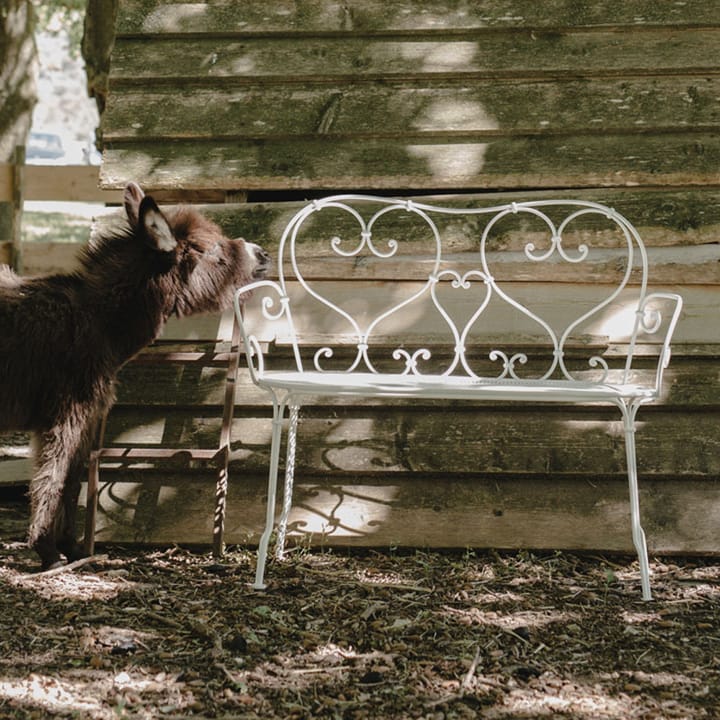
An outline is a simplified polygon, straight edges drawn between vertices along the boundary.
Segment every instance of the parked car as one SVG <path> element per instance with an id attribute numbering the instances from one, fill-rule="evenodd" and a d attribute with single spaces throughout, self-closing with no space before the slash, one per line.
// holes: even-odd
<path id="1" fill-rule="evenodd" d="M 30 132 L 26 146 L 26 159 L 52 160 L 56 160 L 64 156 L 65 152 L 61 137 L 57 134 L 41 132 Z"/>

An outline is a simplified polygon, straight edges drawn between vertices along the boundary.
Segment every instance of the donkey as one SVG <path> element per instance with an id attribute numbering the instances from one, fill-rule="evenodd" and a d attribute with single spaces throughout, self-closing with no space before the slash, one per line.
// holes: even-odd
<path id="1" fill-rule="evenodd" d="M 86 247 L 77 272 L 25 278 L 0 265 L 0 430 L 29 431 L 33 436 L 34 473 L 30 483 L 31 513 L 28 540 L 46 569 L 82 556 L 81 546 L 75 540 L 75 520 L 80 483 L 99 421 L 115 401 L 114 386 L 119 368 L 160 335 L 167 318 L 223 310 L 231 305 L 234 288 L 264 275 L 271 261 L 267 253 L 255 244 L 225 237 L 218 226 L 187 205 L 163 210 L 133 182 L 123 192 L 128 225 Z"/>

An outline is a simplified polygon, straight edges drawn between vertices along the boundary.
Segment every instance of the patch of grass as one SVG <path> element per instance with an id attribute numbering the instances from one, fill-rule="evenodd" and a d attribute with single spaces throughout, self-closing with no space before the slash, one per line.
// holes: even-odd
<path id="1" fill-rule="evenodd" d="M 22 227 L 22 242 L 53 242 L 86 243 L 89 238 L 92 220 L 86 217 L 56 212 L 47 212 L 27 211 L 23 214 Z"/>

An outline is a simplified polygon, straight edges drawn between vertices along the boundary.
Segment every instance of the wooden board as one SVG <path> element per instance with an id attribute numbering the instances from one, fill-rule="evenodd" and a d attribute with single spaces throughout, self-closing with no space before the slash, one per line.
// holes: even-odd
<path id="1" fill-rule="evenodd" d="M 714 6 L 706 0 L 687 0 L 669 5 L 637 0 L 608 0 L 602 3 L 568 3 L 549 0 L 539 3 L 522 0 L 485 0 L 481 3 L 439 2 L 435 0 L 394 0 L 389 4 L 380 0 L 318 0 L 302 3 L 289 0 L 243 0 L 243 14 L 238 16 L 236 0 L 189 1 L 185 0 L 124 0 L 119 7 L 118 33 L 144 35 L 169 33 L 192 36 L 200 32 L 257 34 L 297 32 L 313 33 L 376 32 L 478 31 L 493 28 L 623 27 L 629 25 L 639 30 L 647 26 L 698 26 L 715 24 L 717 17 Z"/>
<path id="2" fill-rule="evenodd" d="M 236 41 L 232 39 L 194 38 L 192 42 L 168 35 L 158 37 L 149 45 L 146 39 L 118 39 L 113 52 L 110 81 L 111 90 L 122 85 L 138 85 L 150 78 L 162 84 L 164 80 L 209 81 L 216 86 L 223 77 L 232 83 L 257 82 L 260 78 L 288 82 L 326 82 L 334 79 L 361 80 L 471 78 L 482 79 L 582 77 L 653 76 L 681 72 L 687 75 L 715 72 L 713 56 L 720 42 L 720 34 L 715 30 L 661 30 L 630 33 L 573 31 L 561 32 L 524 31 L 484 35 L 429 35 L 425 38 L 401 36 L 390 38 L 365 37 L 313 38 L 249 38 Z M 163 56 L 163 63 L 151 62 L 147 54 L 149 48 Z"/>
<path id="3" fill-rule="evenodd" d="M 425 201 L 454 208 L 492 207 L 513 202 L 573 198 L 604 203 L 622 213 L 638 230 L 647 247 L 680 247 L 705 244 L 716 244 L 720 229 L 720 190 L 716 185 L 682 188 L 607 188 L 515 191 L 432 195 L 404 195 L 399 192 L 393 194 L 421 202 Z M 306 202 L 282 202 L 271 197 L 267 201 L 206 205 L 199 208 L 220 225 L 229 237 L 241 237 L 259 243 L 275 256 L 284 227 Z M 465 217 L 459 219 L 439 216 L 437 221 L 441 236 L 454 250 L 469 249 L 477 245 L 481 224 Z M 309 222 L 318 240 L 358 227 L 338 213 L 315 215 Z M 116 215 L 103 215 L 95 221 L 94 232 L 102 234 L 117 226 L 121 214 L 119 210 Z M 527 240 L 527 233 L 512 234 L 508 229 L 504 235 L 503 249 L 522 250 Z M 328 249 L 303 237 L 303 256 L 329 255 Z M 419 253 L 429 246 L 421 241 L 427 236 L 419 237 L 406 231 L 401 239 Z M 398 233 L 404 228 L 402 222 L 394 224 L 394 216 L 385 219 L 384 223 Z"/>
<path id="4" fill-rule="evenodd" d="M 306 406 L 298 437 L 297 475 L 325 475 L 339 482 L 346 473 L 358 473 L 371 477 L 398 474 L 410 485 L 416 473 L 432 473 L 449 479 L 467 472 L 479 472 L 493 477 L 508 473 L 527 473 L 537 477 L 573 474 L 591 481 L 601 475 L 625 475 L 625 461 L 622 424 L 619 413 L 606 409 L 546 408 L 524 405 L 504 408 L 480 406 L 458 408 L 449 403 L 435 405 L 325 407 Z M 674 409 L 648 410 L 641 414 L 637 439 L 639 468 L 644 477 L 678 477 L 683 475 L 713 477 L 720 475 L 720 456 L 717 439 L 720 435 L 720 412 L 715 408 L 704 411 L 702 430 L 698 429 L 697 416 Z M 220 430 L 219 413 L 115 408 L 109 423 L 106 444 L 114 447 L 161 448 L 216 448 Z M 242 411 L 233 423 L 232 471 L 261 474 L 267 469 L 272 416 L 268 410 L 263 413 Z M 104 461 L 104 468 L 138 469 L 154 467 L 159 463 L 130 458 Z M 176 460 L 165 464 L 168 469 L 188 467 L 188 459 L 181 454 Z"/>
<path id="5" fill-rule="evenodd" d="M 194 186 L 205 189 L 232 188 L 279 190 L 309 188 L 450 189 L 462 186 L 478 189 L 517 188 L 521 177 L 524 185 L 540 189 L 562 186 L 575 188 L 649 185 L 662 186 L 714 185 L 720 180 L 720 134 L 679 132 L 670 134 L 646 135 L 609 133 L 605 135 L 495 139 L 481 138 L 468 134 L 450 139 L 408 138 L 404 143 L 395 139 L 338 140 L 329 145 L 325 138 L 274 139 L 265 141 L 144 143 L 139 141 L 114 144 L 106 149 L 100 184 L 108 188 L 120 188 L 134 177 L 154 188 L 183 187 L 187 181 L 186 169 L 192 165 Z"/>
<path id="6" fill-rule="evenodd" d="M 101 190 L 98 185 L 99 171 L 98 166 L 82 165 L 68 166 L 26 165 L 23 171 L 23 200 L 28 201 L 50 201 L 104 203 L 122 203 L 122 194 L 111 190 Z M 12 202 L 13 198 L 12 164 L 0 162 L 0 202 Z"/>
<path id="7" fill-rule="evenodd" d="M 634 553 L 630 535 L 627 487 L 622 480 L 596 478 L 590 483 L 569 478 L 536 479 L 511 478 L 485 480 L 481 475 L 449 480 L 426 476 L 415 478 L 411 484 L 399 484 L 392 478 L 375 482 L 364 480 L 321 481 L 299 480 L 296 487 L 295 506 L 290 518 L 290 541 L 324 547 L 473 547 L 590 550 Z M 97 542 L 208 545 L 212 536 L 213 485 L 179 477 L 157 476 L 137 482 L 115 482 L 107 473 L 101 487 Z M 720 553 L 716 522 L 720 507 L 720 491 L 717 480 L 665 480 L 641 483 L 641 507 L 650 553 Z M 228 499 L 226 534 L 227 543 L 256 543 L 265 521 L 265 481 L 252 474 L 232 474 Z"/>
<path id="8" fill-rule="evenodd" d="M 674 76 L 596 81 L 558 81 L 476 82 L 448 81 L 429 84 L 418 82 L 325 83 L 219 88 L 204 80 L 201 86 L 182 90 L 159 87 L 155 94 L 139 87 L 110 95 L 104 133 L 105 141 L 197 139 L 269 138 L 288 135 L 367 138 L 382 136 L 395 138 L 399 142 L 428 135 L 449 138 L 468 134 L 491 139 L 515 134 L 540 135 L 574 132 L 585 134 L 635 130 L 645 134 L 684 126 L 699 130 L 716 128 L 720 111 L 715 100 L 720 94 L 720 78 L 707 77 L 700 83 L 689 85 L 687 78 Z M 197 121 L 188 125 L 187 114 Z"/>
<path id="9" fill-rule="evenodd" d="M 638 0 L 602 4 L 500 0 L 473 4 L 407 0 L 396 3 L 320 0 L 299 3 L 194 3 L 154 0 L 129 0 L 120 9 L 104 126 L 106 150 L 102 184 L 113 189 L 131 177 L 155 188 L 262 191 L 358 188 L 398 190 L 624 187 L 680 187 L 718 184 L 718 94 L 720 27 L 717 14 L 699 2 L 651 4 Z"/>

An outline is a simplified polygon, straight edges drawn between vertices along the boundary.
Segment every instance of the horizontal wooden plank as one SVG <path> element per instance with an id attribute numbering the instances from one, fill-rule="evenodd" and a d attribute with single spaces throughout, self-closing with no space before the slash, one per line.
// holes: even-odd
<path id="1" fill-rule="evenodd" d="M 625 552 L 634 554 L 630 532 L 626 482 L 619 479 L 597 478 L 591 483 L 558 477 L 539 482 L 537 478 L 484 479 L 478 476 L 450 480 L 436 476 L 422 476 L 403 483 L 393 476 L 373 483 L 366 480 L 301 480 L 296 485 L 295 503 L 290 518 L 290 540 L 325 547 L 469 547 L 561 549 Z M 100 487 L 97 542 L 205 545 L 211 543 L 214 496 L 214 485 L 210 477 L 204 481 L 176 475 L 138 474 L 121 479 L 105 473 Z M 641 511 L 651 553 L 720 553 L 716 521 L 720 510 L 716 480 L 680 479 L 657 480 L 641 482 Z M 256 543 L 264 525 L 265 479 L 246 473 L 231 476 L 227 507 L 226 536 L 227 543 Z"/>
<path id="2" fill-rule="evenodd" d="M 99 188 L 99 167 L 87 165 L 69 166 L 35 165 L 25 165 L 24 172 L 23 199 L 27 201 L 52 201 L 106 203 L 120 203 L 123 195 L 116 191 Z M 12 164 L 0 163 L 0 202 L 12 202 Z"/>
<path id="3" fill-rule="evenodd" d="M 266 88 L 202 89 L 117 89 L 108 97 L 103 134 L 106 143 L 131 139 L 260 138 L 321 135 L 354 137 L 357 141 L 369 137 L 395 137 L 398 142 L 420 135 L 448 136 L 470 132 L 477 136 L 495 137 L 566 132 L 627 132 L 690 128 L 697 131 L 720 126 L 720 78 L 701 78 L 675 77 L 574 82 L 486 82 L 424 85 L 401 84 L 333 85 L 325 87 L 271 86 Z"/>
<path id="4" fill-rule="evenodd" d="M 334 249 L 333 238 L 342 238 L 346 247 L 353 247 L 360 242 L 360 226 L 352 215 L 332 209 L 312 214 L 298 235 L 298 263 L 305 277 L 315 279 L 342 278 L 347 281 L 362 280 L 425 280 L 434 266 L 436 245 L 431 231 L 424 219 L 405 213 L 390 213 L 374 225 L 374 240 L 381 246 L 389 238 L 400 241 L 398 256 L 388 259 L 373 257 L 368 253 L 343 259 Z M 492 273 L 498 280 L 587 283 L 621 281 L 627 262 L 627 242 L 622 232 L 602 217 L 584 218 L 571 224 L 564 233 L 564 247 L 571 257 L 581 243 L 590 248 L 587 261 L 577 264 L 562 263 L 556 255 L 552 261 L 539 263 L 530 259 L 526 251 L 529 242 L 533 244 L 537 252 L 550 247 L 551 239 L 546 226 L 527 217 L 518 216 L 504 221 L 490 237 L 487 247 L 487 256 Z M 720 247 L 714 241 L 718 226 L 714 223 L 708 230 L 705 243 L 693 245 L 649 247 L 648 254 L 653 280 L 658 283 L 720 284 Z M 478 268 L 479 239 L 491 214 L 450 216 L 430 212 L 442 236 L 444 266 L 463 273 Z M 272 252 L 275 248 L 280 231 L 274 227 L 257 228 L 250 234 L 243 221 L 236 218 L 230 233 L 248 235 Z M 377 204 L 355 203 L 367 218 L 381 207 Z M 571 210 L 567 207 L 548 210 L 558 223 L 566 216 Z M 456 208 L 470 207 L 467 199 L 454 198 L 449 205 Z M 238 211 L 256 225 L 254 216 L 264 212 L 259 206 L 254 212 Z M 210 214 L 223 222 L 230 213 L 212 209 Z M 276 215 L 274 208 L 269 208 L 267 220 Z M 671 242 L 682 242 L 675 231 Z M 271 238 L 262 237 L 268 232 L 277 233 Z"/>
<path id="5" fill-rule="evenodd" d="M 148 365 L 135 361 L 121 370 L 118 389 L 118 407 L 123 406 L 140 414 L 139 407 L 161 406 L 171 415 L 175 408 L 213 409 L 217 417 L 224 401 L 225 373 L 224 369 L 207 367 L 200 370 L 170 365 Z M 680 412 L 720 406 L 720 385 L 717 381 L 720 345 L 689 346 L 674 343 L 672 361 L 665 374 L 664 391 L 660 402 L 663 406 L 678 408 Z M 245 416 L 251 413 L 270 414 L 270 398 L 267 392 L 251 384 L 243 355 L 235 394 L 236 416 Z M 374 407 L 382 401 L 353 398 L 326 398 L 319 401 L 319 407 Z M 652 382 L 655 355 L 648 354 L 647 359 L 641 355 L 636 364 L 639 369 L 633 376 L 633 382 Z M 283 355 L 282 363 L 289 364 L 289 350 L 278 347 L 271 351 L 274 356 Z M 597 352 L 611 360 L 612 352 L 600 348 Z M 402 400 L 381 402 L 390 406 L 403 404 Z M 442 407 L 442 401 L 427 403 L 430 408 Z"/>
<path id="6" fill-rule="evenodd" d="M 122 203 L 122 193 L 99 188 L 99 167 L 90 165 L 68 166 L 52 166 L 26 165 L 25 172 L 24 199 L 28 201 L 62 201 L 73 202 Z"/>
<path id="7" fill-rule="evenodd" d="M 510 409 L 487 406 L 433 406 L 411 403 L 405 405 L 320 408 L 317 412 L 308 405 L 299 428 L 297 452 L 297 476 L 356 473 L 370 476 L 397 473 L 441 473 L 449 475 L 476 471 L 489 476 L 507 473 L 526 473 L 535 475 L 568 473 L 591 477 L 626 473 L 621 414 L 615 408 L 542 408 L 520 405 Z M 119 406 L 109 416 L 105 445 L 114 448 L 117 456 L 103 461 L 103 467 L 144 467 L 153 460 L 146 451 L 170 448 L 180 451 L 174 466 L 184 467 L 191 460 L 184 448 L 217 449 L 221 419 L 218 413 L 207 410 L 168 411 L 156 408 L 138 409 Z M 679 410 L 650 409 L 640 413 L 637 449 L 640 472 L 645 476 L 672 476 L 693 474 L 711 477 L 720 474 L 720 455 L 717 451 L 720 437 L 720 413 L 717 407 L 703 411 L 703 429 L 699 432 L 696 414 Z M 262 473 L 268 466 L 271 423 L 270 411 L 238 418 L 233 421 L 231 466 L 244 472 Z M 122 450 L 131 446 L 141 453 L 136 457 Z"/>
<path id="8" fill-rule="evenodd" d="M 524 252 L 501 251 L 487 253 L 488 264 L 496 280 L 510 282 L 608 283 L 621 280 L 627 264 L 627 254 L 620 250 L 591 250 L 587 260 L 574 266 L 558 262 L 538 263 L 529 259 Z M 426 279 L 434 266 L 434 259 L 428 255 L 407 255 L 400 262 L 392 263 L 374 258 L 362 258 L 362 262 L 354 263 L 345 258 L 315 256 L 301 262 L 302 271 L 309 277 L 324 280 L 341 276 L 349 281 L 360 280 L 390 281 L 395 280 L 417 281 Z M 665 284 L 720 284 L 720 246 L 710 244 L 683 248 L 653 248 L 647 252 L 654 282 Z M 469 252 L 449 254 L 443 267 L 451 268 L 462 274 L 478 269 L 477 253 Z M 630 278 L 637 282 L 639 277 L 635 271 Z"/>
<path id="9" fill-rule="evenodd" d="M 100 179 L 104 188 L 119 188 L 132 178 L 151 188 L 172 188 L 190 185 L 199 188 L 233 188 L 249 190 L 327 189 L 331 188 L 415 190 L 465 187 L 479 189 L 622 187 L 642 185 L 665 186 L 718 184 L 720 161 L 720 135 L 713 133 L 677 133 L 654 135 L 620 135 L 517 138 L 492 140 L 470 136 L 435 142 L 418 138 L 400 142 L 395 139 L 372 139 L 361 142 L 323 138 L 289 141 L 134 143 L 116 143 L 106 150 Z"/>
<path id="10" fill-rule="evenodd" d="M 31 243 L 23 243 L 23 270 L 26 275 L 48 274 L 58 272 L 67 272 L 75 269 L 78 265 L 78 257 L 84 245 L 73 243 Z"/>
<path id="11" fill-rule="evenodd" d="M 154 85 L 164 82 L 178 86 L 190 82 L 219 85 L 277 80 L 284 82 L 397 79 L 487 78 L 606 77 L 659 76 L 673 74 L 717 75 L 716 53 L 720 37 L 720 30 L 685 30 L 675 28 L 642 32 L 523 32 L 485 36 L 433 36 L 429 38 L 321 38 L 220 40 L 216 38 L 195 38 L 191 41 L 162 36 L 150 42 L 145 39 L 118 39 L 113 50 L 110 80 L 111 92 L 120 85 L 147 85 L 150 79 Z"/>
<path id="12" fill-rule="evenodd" d="M 720 325 L 715 321 L 720 300 L 720 288 L 716 285 L 697 284 L 689 272 L 683 271 L 684 263 L 682 255 L 678 255 L 674 271 L 671 261 L 664 268 L 669 279 L 668 285 L 660 285 L 651 271 L 651 280 L 656 291 L 664 289 L 680 292 L 685 299 L 683 314 L 676 333 L 677 342 L 704 343 L 720 343 Z M 48 245 L 44 243 L 35 243 L 28 246 L 30 262 L 26 265 L 26 273 L 33 274 L 54 270 L 67 271 L 75 267 L 77 254 L 80 248 L 75 245 Z M 222 323 L 216 315 L 200 316 L 179 321 L 171 319 L 163 335 L 168 338 L 209 338 L 220 332 L 220 337 L 228 338 L 232 321 L 230 314 L 226 314 Z M 587 303 L 592 289 L 579 284 L 556 286 L 552 290 L 557 298 L 558 307 L 571 307 L 581 302 Z M 375 297 L 384 283 L 357 280 L 347 285 L 346 292 L 358 298 L 369 291 Z M 542 284 L 530 281 L 527 290 L 541 298 L 547 291 Z M 0 244 L 0 263 L 9 260 L 8 244 Z M 711 261 L 701 274 L 712 273 L 717 263 Z M 400 280 L 397 276 L 385 286 L 385 292 Z M 690 248 L 686 256 L 693 259 L 694 253 Z M 710 246 L 710 253 L 715 252 L 714 246 Z M 322 276 L 327 278 L 327 273 L 323 271 Z M 264 238 L 256 238 L 263 242 Z"/>
<path id="13" fill-rule="evenodd" d="M 491 207 L 512 202 L 532 200 L 577 198 L 581 200 L 598 201 L 616 209 L 631 221 L 648 247 L 668 247 L 716 243 L 720 230 L 720 191 L 716 186 L 692 188 L 621 188 L 568 189 L 551 191 L 494 192 L 438 196 L 414 196 L 414 200 L 431 202 L 454 208 Z M 201 210 L 219 224 L 230 237 L 243 236 L 260 243 L 272 253 L 276 252 L 283 229 L 304 203 L 275 201 L 203 206 Z M 469 219 L 440 216 L 436 220 L 442 237 L 455 248 L 471 248 L 477 243 L 478 224 Z M 315 215 L 311 220 L 311 226 L 317 237 L 342 234 L 353 227 L 352 223 L 344 224 L 342 216 L 336 213 Z M 95 234 L 109 232 L 118 224 L 122 214 L 118 213 L 97 218 L 93 227 Z M 504 247 L 517 250 L 523 248 L 527 238 L 522 232 L 516 236 L 506 232 L 503 239 Z M 307 240 L 303 246 L 303 255 L 328 254 Z M 399 235 L 403 224 L 394 225 L 394 215 L 385 219 L 386 226 Z M 403 242 L 416 242 L 416 236 L 407 237 L 403 234 Z"/>
<path id="14" fill-rule="evenodd" d="M 705 0 L 687 0 L 681 3 L 649 3 L 644 0 L 611 0 L 601 3 L 567 3 L 554 0 L 535 3 L 524 0 L 485 0 L 481 3 L 439 3 L 435 0 L 395 0 L 389 4 L 380 0 L 320 0 L 299 4 L 290 0 L 275 0 L 271 4 L 264 0 L 215 0 L 202 2 L 182 0 L 124 0 L 119 7 L 118 34 L 279 33 L 344 33 L 409 32 L 482 30 L 488 28 L 529 28 L 596 27 L 628 25 L 637 28 L 649 25 L 716 25 L 718 19 L 714 7 Z"/>

